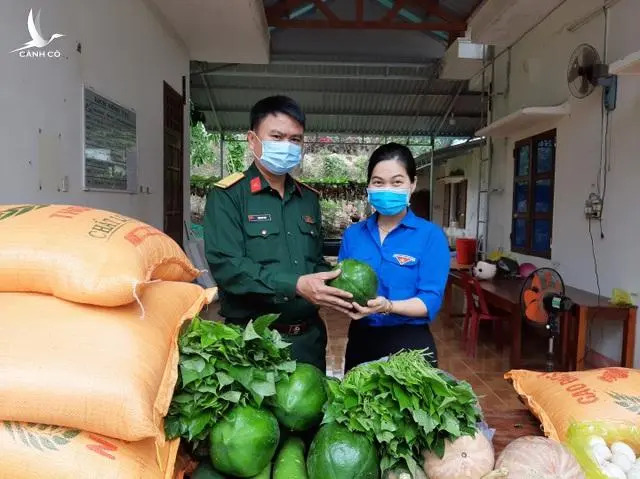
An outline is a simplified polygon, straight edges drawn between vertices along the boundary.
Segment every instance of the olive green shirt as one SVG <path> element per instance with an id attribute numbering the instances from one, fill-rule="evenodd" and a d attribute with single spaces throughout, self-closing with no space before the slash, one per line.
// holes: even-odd
<path id="1" fill-rule="evenodd" d="M 280 321 L 284 323 L 298 323 L 317 317 L 317 308 L 296 294 L 297 279 L 302 275 L 329 270 L 329 266 L 322 255 L 321 213 L 317 193 L 286 175 L 284 198 L 271 188 L 253 163 L 240 179 L 218 183 L 209 194 L 205 212 L 204 229 L 205 251 L 212 275 L 219 288 L 222 317 L 239 319 L 252 319 L 264 314 L 281 313 Z"/>

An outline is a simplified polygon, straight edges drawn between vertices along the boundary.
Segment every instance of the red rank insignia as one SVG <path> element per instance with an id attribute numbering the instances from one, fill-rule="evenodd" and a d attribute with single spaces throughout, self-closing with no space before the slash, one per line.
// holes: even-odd
<path id="1" fill-rule="evenodd" d="M 262 185 L 260 177 L 256 177 L 251 180 L 250 185 L 250 189 L 251 193 L 255 193 L 260 191 L 262 189 Z"/>

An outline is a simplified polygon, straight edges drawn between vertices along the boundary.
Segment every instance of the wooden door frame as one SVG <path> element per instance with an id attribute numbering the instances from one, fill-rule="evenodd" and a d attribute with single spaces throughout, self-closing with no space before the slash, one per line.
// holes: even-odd
<path id="1" fill-rule="evenodd" d="M 163 139 L 163 229 L 166 233 L 168 227 L 167 222 L 167 192 L 165 186 L 168 164 L 168 159 L 166 153 L 166 142 L 167 140 L 165 132 L 167 128 L 166 119 L 166 106 L 167 94 L 176 96 L 181 98 L 183 107 L 181 116 L 179 136 L 180 140 L 180 159 L 181 157 L 180 168 L 181 172 L 179 186 L 179 204 L 182 218 L 178 244 L 184 248 L 184 230 L 183 232 L 185 202 L 184 197 L 185 163 L 184 159 L 185 151 L 185 140 L 184 136 L 185 128 L 185 116 L 184 111 L 185 97 L 176 90 L 167 82 L 163 80 L 163 129 L 162 133 Z"/>

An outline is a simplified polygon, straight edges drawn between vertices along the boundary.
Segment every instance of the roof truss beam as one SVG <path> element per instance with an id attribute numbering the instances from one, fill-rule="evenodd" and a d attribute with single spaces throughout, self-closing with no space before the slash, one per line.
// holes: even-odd
<path id="1" fill-rule="evenodd" d="M 283 28 L 326 29 L 382 30 L 440 31 L 457 33 L 466 31 L 467 26 L 464 20 L 445 10 L 440 6 L 437 0 L 397 0 L 391 10 L 378 20 L 364 20 L 364 6 L 362 0 L 355 0 L 356 19 L 340 19 L 323 0 L 312 0 L 313 5 L 326 17 L 322 20 L 300 19 L 290 19 L 292 9 L 302 3 L 295 0 L 280 0 L 282 1 L 265 9 L 267 20 L 270 27 Z M 424 9 L 428 15 L 439 17 L 442 21 L 403 22 L 395 21 L 395 18 L 406 2 Z"/>
<path id="2" fill-rule="evenodd" d="M 319 11 L 321 11 L 328 21 L 333 22 L 340 22 L 339 18 L 335 15 L 328 5 L 327 6 L 323 0 L 312 0 L 312 2 Z"/>
<path id="3" fill-rule="evenodd" d="M 304 3 L 306 3 L 306 0 L 283 0 L 271 6 L 266 9 L 267 13 L 281 17 L 288 17 L 297 9 Z"/>
<path id="4" fill-rule="evenodd" d="M 464 23 L 464 20 L 453 13 L 445 9 L 440 5 L 438 0 L 407 0 L 410 4 L 417 7 L 422 9 L 429 15 L 437 17 L 445 21 L 451 23 Z"/>
<path id="5" fill-rule="evenodd" d="M 405 6 L 406 2 L 406 0 L 395 0 L 395 1 L 392 7 L 386 14 L 383 18 L 382 20 L 385 21 L 390 22 L 394 20 L 400 12 Z"/>

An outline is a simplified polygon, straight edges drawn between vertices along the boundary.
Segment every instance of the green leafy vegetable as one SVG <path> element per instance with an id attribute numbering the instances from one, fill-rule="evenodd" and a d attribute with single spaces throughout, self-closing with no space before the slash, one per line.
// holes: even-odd
<path id="1" fill-rule="evenodd" d="M 267 315 L 247 324 L 244 330 L 238 326 L 201 320 L 197 316 L 179 338 L 180 359 L 179 364 L 179 379 L 165 423 L 165 431 L 168 438 L 184 437 L 195 445 L 206 438 L 214 424 L 228 411 L 237 404 L 259 407 L 263 402 L 264 398 L 275 395 L 275 383 L 296 370 L 296 362 L 291 360 L 289 344 L 284 342 L 277 331 L 268 329 L 278 315 Z"/>
<path id="2" fill-rule="evenodd" d="M 454 440 L 461 435 L 475 435 L 481 415 L 476 396 L 468 383 L 456 380 L 430 365 L 424 356 L 424 351 L 405 351 L 391 356 L 389 360 L 359 365 L 348 373 L 342 382 L 328 381 L 329 401 L 323 423 L 335 422 L 346 426 L 350 431 L 363 433 L 376 443 L 382 459 L 380 465 L 382 471 L 405 464 L 414 478 L 419 473 L 422 450 L 435 451 L 441 458 L 444 454 L 445 440 Z"/>

